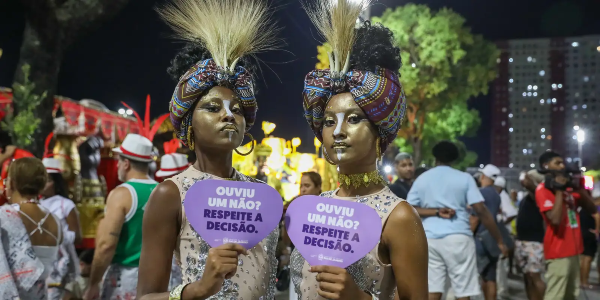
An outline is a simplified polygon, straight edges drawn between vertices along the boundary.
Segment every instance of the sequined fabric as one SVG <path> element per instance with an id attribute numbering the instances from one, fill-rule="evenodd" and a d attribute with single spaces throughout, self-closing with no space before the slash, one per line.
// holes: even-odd
<path id="1" fill-rule="evenodd" d="M 105 300 L 136 300 L 136 291 L 138 279 L 138 267 L 127 267 L 115 264 L 111 264 L 105 273 L 102 284 L 100 299 Z"/>
<path id="2" fill-rule="evenodd" d="M 0 206 L 0 299 L 47 300 L 45 279 L 42 275 L 44 271 L 44 265 L 36 256 L 32 246 L 26 229 L 22 222 L 18 212 L 14 208 L 9 205 Z"/>
<path id="3" fill-rule="evenodd" d="M 383 264 L 379 258 L 378 253 L 378 245 L 373 249 L 367 255 L 346 269 L 360 289 L 368 292 L 380 299 L 394 299 L 396 285 L 395 278 L 391 265 Z M 318 295 L 318 283 L 316 280 L 316 274 L 309 272 L 309 265 L 296 249 L 292 252 L 291 259 L 291 278 L 299 300 L 324 299 Z M 320 195 L 323 197 L 359 202 L 374 208 L 379 215 L 383 225 L 394 208 L 399 203 L 405 200 L 399 198 L 387 187 L 374 194 L 360 197 L 342 197 L 336 196 L 337 190 L 326 192 Z"/>
<path id="4" fill-rule="evenodd" d="M 208 299 L 213 300 L 274 300 L 276 272 L 278 263 L 275 253 L 278 239 L 278 232 L 276 228 L 270 235 L 249 251 L 247 256 L 239 256 L 237 274 L 232 278 L 224 281 L 222 288 L 219 292 Z M 183 283 L 189 283 L 199 280 L 202 276 L 210 247 L 191 226 L 187 220 L 183 211 L 182 226 L 175 251 L 175 256 L 181 266 Z M 222 179 L 199 171 L 192 167 L 170 179 L 179 187 L 183 203 L 187 191 L 195 182 L 208 179 Z M 234 178 L 239 181 L 256 182 L 261 182 L 235 171 Z"/>

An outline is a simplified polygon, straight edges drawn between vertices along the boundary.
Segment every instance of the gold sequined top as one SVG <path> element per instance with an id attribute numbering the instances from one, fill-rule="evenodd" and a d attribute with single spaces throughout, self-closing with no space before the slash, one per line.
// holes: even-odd
<path id="1" fill-rule="evenodd" d="M 275 253 L 279 234 L 277 228 L 253 248 L 248 250 L 248 256 L 241 255 L 238 261 L 238 268 L 235 276 L 224 281 L 222 288 L 219 292 L 208 299 L 265 300 L 274 300 L 276 274 L 278 262 Z M 197 181 L 208 179 L 224 179 L 199 171 L 192 166 L 183 172 L 167 180 L 171 180 L 179 187 L 182 203 L 182 225 L 174 254 L 178 265 L 181 266 L 183 283 L 189 283 L 199 280 L 202 276 L 210 247 L 189 224 L 185 215 L 183 204 L 187 190 Z M 261 182 L 235 171 L 233 178 L 238 181 Z"/>
<path id="2" fill-rule="evenodd" d="M 382 263 L 378 255 L 379 242 L 367 255 L 346 269 L 349 274 L 353 277 L 355 282 L 361 290 L 369 292 L 378 299 L 393 299 L 395 294 L 396 283 L 391 264 L 386 264 Z M 318 283 L 316 280 L 316 274 L 309 272 L 309 264 L 296 249 L 292 252 L 291 259 L 291 278 L 296 292 L 300 300 L 324 299 L 318 295 Z M 320 195 L 323 197 L 359 202 L 374 208 L 381 218 L 382 225 L 385 223 L 390 214 L 397 204 L 405 200 L 397 197 L 387 186 L 380 191 L 370 195 L 358 197 L 341 197 L 336 195 L 338 190 L 326 192 Z"/>

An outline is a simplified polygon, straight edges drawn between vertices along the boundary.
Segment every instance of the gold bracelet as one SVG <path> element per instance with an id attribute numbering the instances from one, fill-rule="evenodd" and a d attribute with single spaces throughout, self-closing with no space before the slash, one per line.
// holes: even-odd
<path id="1" fill-rule="evenodd" d="M 181 300 L 182 295 L 184 288 L 189 284 L 181 284 L 177 286 L 172 290 L 170 291 L 169 296 L 169 300 Z"/>

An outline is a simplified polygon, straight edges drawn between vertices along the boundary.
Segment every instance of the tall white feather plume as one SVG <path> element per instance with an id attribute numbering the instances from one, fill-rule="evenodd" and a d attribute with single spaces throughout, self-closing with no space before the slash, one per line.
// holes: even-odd
<path id="1" fill-rule="evenodd" d="M 322 36 L 332 47 L 332 53 L 329 53 L 330 69 L 334 74 L 339 75 L 345 74 L 348 70 L 349 66 L 350 54 L 356 38 L 355 33 L 356 23 L 362 12 L 368 7 L 372 0 L 316 0 L 315 3 L 303 3 L 304 8 Z"/>
<path id="2" fill-rule="evenodd" d="M 211 54 L 217 65 L 228 70 L 232 71 L 240 58 L 246 55 L 254 55 L 263 51 L 276 49 L 280 46 L 279 39 L 275 37 L 279 30 L 272 18 L 272 12 L 265 0 L 170 0 L 173 2 L 157 9 L 162 19 L 168 23 L 181 39 L 193 42 L 200 41 Z"/>

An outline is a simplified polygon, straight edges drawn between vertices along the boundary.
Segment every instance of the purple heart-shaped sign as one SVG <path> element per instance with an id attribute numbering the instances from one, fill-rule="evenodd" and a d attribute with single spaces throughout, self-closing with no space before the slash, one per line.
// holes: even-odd
<path id="1" fill-rule="evenodd" d="M 283 210 L 283 203 L 282 198 L 276 190 L 266 184 L 236 181 L 212 180 L 205 180 L 197 182 L 190 187 L 185 196 L 184 207 L 186 216 L 192 227 L 212 248 L 228 243 L 240 244 L 249 250 L 269 235 L 278 225 L 281 219 Z"/>
<path id="2" fill-rule="evenodd" d="M 287 210 L 285 220 L 287 232 L 291 240 L 300 253 L 311 266 L 322 265 L 327 265 L 345 268 L 356 262 L 377 246 L 382 228 L 381 219 L 378 214 L 373 208 L 360 203 L 316 196 L 303 196 L 292 201 Z"/>

